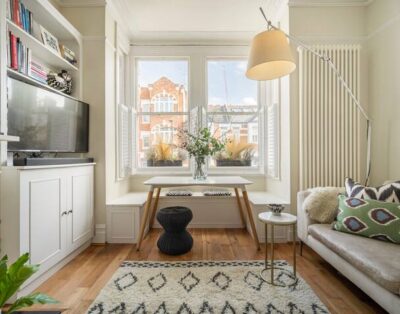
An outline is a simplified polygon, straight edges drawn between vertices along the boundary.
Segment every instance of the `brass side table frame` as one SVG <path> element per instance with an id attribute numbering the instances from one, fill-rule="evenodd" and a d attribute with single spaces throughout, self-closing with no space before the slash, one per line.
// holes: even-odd
<path id="1" fill-rule="evenodd" d="M 293 233 L 293 271 L 292 273 L 296 279 L 296 247 L 297 225 L 297 220 L 296 216 L 282 212 L 280 216 L 276 216 L 269 212 L 259 213 L 259 220 L 264 223 L 265 227 L 265 266 L 263 270 L 261 270 L 260 275 L 263 280 L 269 284 L 276 285 L 274 282 L 274 271 L 279 270 L 288 271 L 284 268 L 279 266 L 274 266 L 274 251 L 275 237 L 274 233 L 275 229 L 275 225 L 280 226 L 291 226 Z M 268 258 L 268 227 L 269 223 L 271 226 L 271 244 L 270 242 L 271 258 L 269 262 Z M 271 270 L 270 280 L 266 279 L 263 274 L 267 270 Z"/>

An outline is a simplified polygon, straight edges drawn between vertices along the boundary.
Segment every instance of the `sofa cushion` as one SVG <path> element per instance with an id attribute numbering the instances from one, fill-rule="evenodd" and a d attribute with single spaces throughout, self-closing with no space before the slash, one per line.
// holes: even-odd
<path id="1" fill-rule="evenodd" d="M 337 197 L 340 193 L 344 192 L 344 188 L 338 187 L 318 187 L 308 190 L 312 193 L 303 201 L 303 210 L 308 214 L 310 218 L 320 223 L 332 223 L 337 215 L 338 207 L 338 201 Z"/>
<path id="2" fill-rule="evenodd" d="M 392 242 L 400 244 L 400 204 L 396 203 L 384 202 L 368 199 L 362 199 L 351 197 L 347 197 L 343 195 L 339 195 L 338 198 L 339 208 L 339 212 L 337 216 L 337 221 L 333 224 L 333 228 L 338 231 L 354 234 L 379 240 Z"/>
<path id="3" fill-rule="evenodd" d="M 384 242 L 340 232 L 333 230 L 329 224 L 314 224 L 309 226 L 308 230 L 310 235 L 321 242 L 330 249 L 336 253 L 356 268 L 363 272 L 381 286 L 395 294 L 400 294 L 400 246 L 392 243 Z"/>
<path id="4" fill-rule="evenodd" d="M 368 187 L 361 184 L 357 182 L 350 178 L 345 178 L 345 184 L 346 192 L 347 196 L 365 199 L 371 199 L 389 202 L 400 203 L 400 181 L 396 181 L 388 183 L 378 187 Z"/>

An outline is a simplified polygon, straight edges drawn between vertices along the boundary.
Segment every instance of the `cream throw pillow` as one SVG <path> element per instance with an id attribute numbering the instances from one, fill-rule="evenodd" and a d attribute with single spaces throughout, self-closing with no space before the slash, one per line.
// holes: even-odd
<path id="1" fill-rule="evenodd" d="M 305 200 L 303 204 L 303 209 L 308 215 L 312 219 L 320 223 L 332 223 L 337 215 L 338 204 L 338 200 L 337 196 L 345 191 L 344 187 L 317 187 L 309 190 L 311 193 Z"/>

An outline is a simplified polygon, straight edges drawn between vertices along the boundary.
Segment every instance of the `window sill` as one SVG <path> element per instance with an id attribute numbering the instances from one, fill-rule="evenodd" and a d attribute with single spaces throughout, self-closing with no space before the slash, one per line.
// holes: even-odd
<path id="1" fill-rule="evenodd" d="M 173 175 L 186 176 L 192 176 L 192 171 L 187 168 L 179 168 L 173 169 L 173 167 L 165 167 L 165 169 L 162 167 L 155 167 L 153 168 L 148 168 L 136 169 L 132 172 L 131 176 L 154 176 L 158 175 L 165 176 Z M 264 177 L 265 175 L 260 168 L 255 168 L 247 169 L 244 167 L 223 167 L 223 169 L 212 168 L 208 170 L 208 175 L 211 176 L 215 175 L 216 176 L 237 175 L 242 176 L 240 175 L 247 176 L 260 176 Z"/>

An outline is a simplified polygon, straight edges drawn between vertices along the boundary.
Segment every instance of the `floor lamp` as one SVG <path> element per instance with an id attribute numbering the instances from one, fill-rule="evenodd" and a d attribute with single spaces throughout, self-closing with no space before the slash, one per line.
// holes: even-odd
<path id="1" fill-rule="evenodd" d="M 263 81 L 276 79 L 289 74 L 297 68 L 287 38 L 296 44 L 302 47 L 316 56 L 322 61 L 327 63 L 334 72 L 337 78 L 340 82 L 353 101 L 353 103 L 363 115 L 367 122 L 367 160 L 366 185 L 369 179 L 371 168 L 371 140 L 372 128 L 370 119 L 360 102 L 354 94 L 345 80 L 329 56 L 322 54 L 308 46 L 296 38 L 284 32 L 280 29 L 272 24 L 267 18 L 261 6 L 260 10 L 267 23 L 267 30 L 256 35 L 252 42 L 246 75 L 250 79 Z"/>

